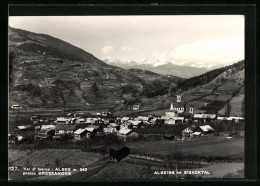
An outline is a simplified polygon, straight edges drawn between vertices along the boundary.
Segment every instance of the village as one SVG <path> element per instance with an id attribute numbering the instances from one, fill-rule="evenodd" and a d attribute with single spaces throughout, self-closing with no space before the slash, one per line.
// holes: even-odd
<path id="1" fill-rule="evenodd" d="M 155 117 L 151 115 L 146 116 L 128 117 L 114 117 L 111 112 L 97 112 L 93 113 L 88 117 L 81 113 L 67 113 L 65 117 L 58 117 L 54 120 L 44 118 L 44 120 L 35 115 L 31 116 L 31 124 L 25 125 L 18 125 L 9 133 L 9 144 L 32 143 L 36 141 L 47 140 L 55 141 L 64 140 L 72 140 L 76 141 L 92 139 L 95 140 L 96 136 L 114 135 L 120 140 L 124 142 L 141 139 L 148 136 L 143 131 L 151 129 L 155 125 L 164 128 L 167 126 L 176 126 L 178 130 L 172 131 L 157 130 L 157 134 L 153 132 L 153 135 L 156 135 L 165 140 L 183 140 L 201 137 L 206 137 L 219 135 L 218 131 L 213 127 L 225 123 L 229 123 L 235 125 L 244 121 L 243 117 L 228 116 L 230 117 L 217 116 L 217 114 L 209 114 L 205 113 L 201 114 L 194 114 L 194 108 L 190 105 L 186 104 L 181 100 L 181 96 L 177 94 L 177 101 L 172 103 L 169 110 L 166 110 L 164 115 L 160 117 Z M 133 105 L 133 110 L 138 110 L 140 106 L 138 105 Z"/>

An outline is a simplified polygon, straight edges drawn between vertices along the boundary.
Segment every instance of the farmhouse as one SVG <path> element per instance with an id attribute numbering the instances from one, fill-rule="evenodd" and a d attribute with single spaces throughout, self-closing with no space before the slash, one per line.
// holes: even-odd
<path id="1" fill-rule="evenodd" d="M 102 134 L 103 132 L 103 127 L 102 126 L 94 125 L 89 125 L 86 129 L 88 130 L 89 128 L 89 131 L 93 129 L 92 128 L 96 131 L 95 132 L 98 136 Z"/>
<path id="2" fill-rule="evenodd" d="M 74 138 L 77 140 L 81 140 L 86 138 L 86 134 L 89 132 L 85 129 L 82 129 L 80 128 L 74 132 Z"/>
<path id="3" fill-rule="evenodd" d="M 86 127 L 85 130 L 87 131 L 86 136 L 86 138 L 90 138 L 95 136 L 96 132 L 97 132 L 95 128 Z"/>
<path id="4" fill-rule="evenodd" d="M 119 130 L 117 135 L 125 141 L 127 141 L 125 140 L 129 137 L 138 137 L 139 135 L 139 133 L 135 132 L 134 131 L 130 129 L 123 128 Z"/>
<path id="5" fill-rule="evenodd" d="M 133 105 L 133 110 L 139 110 L 140 109 L 140 105 L 136 104 L 137 105 Z"/>
<path id="6" fill-rule="evenodd" d="M 129 148 L 125 146 L 116 145 L 112 145 L 110 148 L 110 158 L 111 160 L 119 162 L 124 158 L 130 154 L 130 148 Z"/>

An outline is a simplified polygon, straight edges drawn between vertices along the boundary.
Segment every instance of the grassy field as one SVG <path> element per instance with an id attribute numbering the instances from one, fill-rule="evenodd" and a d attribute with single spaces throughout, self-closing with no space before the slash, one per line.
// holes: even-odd
<path id="1" fill-rule="evenodd" d="M 20 154 L 21 151 L 19 151 L 11 150 L 9 153 L 9 157 L 12 161 L 12 165 L 17 166 L 38 166 L 42 167 L 49 166 L 86 166 L 93 163 L 104 157 L 101 155 L 96 153 L 84 152 L 80 150 L 73 149 L 46 149 L 44 150 L 36 150 L 26 154 L 22 157 L 17 158 L 17 154 Z"/>
<path id="2" fill-rule="evenodd" d="M 175 151 L 180 151 L 185 153 L 194 154 L 201 156 L 210 156 L 215 157 L 213 156 L 223 157 L 235 155 L 239 155 L 243 156 L 244 150 L 244 138 L 239 138 L 227 139 L 223 137 L 205 137 L 203 138 L 199 138 L 190 140 L 180 141 L 167 141 L 163 140 L 157 141 L 128 143 L 127 146 L 132 149 L 132 151 L 139 153 L 160 154 L 165 155 Z"/>

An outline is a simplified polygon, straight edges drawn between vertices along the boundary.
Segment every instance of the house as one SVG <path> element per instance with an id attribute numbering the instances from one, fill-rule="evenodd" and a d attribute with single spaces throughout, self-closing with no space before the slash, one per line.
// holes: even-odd
<path id="1" fill-rule="evenodd" d="M 134 138 L 139 137 L 139 133 L 133 131 L 133 130 L 125 128 L 121 128 L 118 132 L 117 135 L 125 141 L 127 141 L 125 140 L 129 137 L 136 137 Z"/>
<path id="2" fill-rule="evenodd" d="M 95 136 L 96 132 L 95 128 L 86 127 L 85 130 L 87 131 L 86 136 L 86 138 L 91 138 Z"/>
<path id="3" fill-rule="evenodd" d="M 188 119 L 191 120 L 193 115 L 193 114 L 188 112 L 184 112 L 182 113 L 178 113 L 179 118 L 180 117 L 184 117 L 184 120 Z"/>
<path id="4" fill-rule="evenodd" d="M 124 122 L 124 123 L 120 125 L 120 129 L 123 128 L 132 129 L 133 128 L 133 124 L 129 121 L 128 121 Z"/>
<path id="5" fill-rule="evenodd" d="M 211 120 L 215 120 L 217 117 L 217 115 L 215 114 L 206 114 L 207 117 Z"/>
<path id="6" fill-rule="evenodd" d="M 55 136 L 61 135 L 70 134 L 72 135 L 74 130 L 75 130 L 76 126 L 72 125 L 58 125 L 55 129 Z"/>
<path id="7" fill-rule="evenodd" d="M 92 130 L 92 127 L 95 131 L 95 132 L 98 136 L 102 134 L 103 132 L 103 126 L 99 125 L 88 125 L 90 126 L 86 127 L 87 130 L 87 128 L 91 130 Z"/>
<path id="8" fill-rule="evenodd" d="M 40 129 L 38 132 L 38 134 L 41 134 L 53 136 L 55 134 L 55 130 L 51 129 Z"/>
<path id="9" fill-rule="evenodd" d="M 133 128 L 140 128 L 142 124 L 142 121 L 129 120 L 130 123 L 132 124 Z"/>
<path id="10" fill-rule="evenodd" d="M 133 131 L 130 129 L 123 128 L 119 130 L 117 135 L 122 138 L 124 139 L 125 142 L 126 140 L 126 138 L 129 133 Z"/>
<path id="11" fill-rule="evenodd" d="M 241 122 L 239 121 L 243 121 L 246 120 L 242 117 L 239 117 L 231 116 L 227 118 L 227 120 L 237 123 Z"/>
<path id="12" fill-rule="evenodd" d="M 122 123 L 124 123 L 124 122 L 129 120 L 131 118 L 127 117 L 123 117 L 121 120 Z"/>
<path id="13" fill-rule="evenodd" d="M 112 161 L 116 161 L 119 162 L 124 158 L 130 154 L 130 151 L 131 149 L 125 146 L 119 145 L 114 145 L 110 146 L 110 158 Z"/>
<path id="14" fill-rule="evenodd" d="M 70 121 L 71 123 L 71 119 L 69 118 L 59 117 L 58 116 L 54 122 L 54 124 L 71 124 Z"/>
<path id="15" fill-rule="evenodd" d="M 217 120 L 221 121 L 226 120 L 227 120 L 227 117 L 223 117 L 219 116 L 218 118 L 217 116 Z"/>
<path id="16" fill-rule="evenodd" d="M 75 124 L 79 124 L 86 123 L 85 119 L 81 118 L 79 118 L 75 120 Z"/>
<path id="17" fill-rule="evenodd" d="M 39 130 L 37 135 L 35 135 L 35 139 L 36 141 L 39 140 L 47 140 L 52 138 L 55 134 L 55 130 L 51 129 L 40 129 L 40 132 Z"/>
<path id="18" fill-rule="evenodd" d="M 197 132 L 201 132 L 202 137 L 203 136 L 207 135 L 211 135 L 214 134 L 214 129 L 209 125 L 205 125 L 203 126 L 199 126 L 196 131 Z"/>
<path id="19" fill-rule="evenodd" d="M 103 112 L 102 111 L 101 116 L 106 117 L 113 115 L 110 113 L 112 112 Z"/>
<path id="20" fill-rule="evenodd" d="M 127 129 L 129 128 L 129 125 L 126 123 L 124 123 L 120 125 L 120 129 L 124 128 Z"/>
<path id="21" fill-rule="evenodd" d="M 94 117 L 101 116 L 101 113 L 97 112 L 98 113 L 93 113 L 90 115 Z"/>
<path id="22" fill-rule="evenodd" d="M 22 126 L 18 126 L 17 125 L 16 130 L 20 132 L 21 131 L 34 131 L 34 127 L 31 125 L 20 125 Z"/>
<path id="23" fill-rule="evenodd" d="M 175 117 L 178 116 L 178 111 L 174 110 L 168 110 L 165 112 L 165 116 L 169 118 Z"/>
<path id="24" fill-rule="evenodd" d="M 136 104 L 137 105 L 133 105 L 133 110 L 139 110 L 140 109 L 140 105 Z"/>
<path id="25" fill-rule="evenodd" d="M 89 132 L 85 129 L 82 129 L 81 128 L 77 129 L 74 133 L 74 138 L 77 140 L 81 140 L 86 138 L 86 134 Z"/>
<path id="26" fill-rule="evenodd" d="M 136 120 L 141 121 L 147 122 L 149 119 L 149 117 L 143 116 L 138 116 L 136 119 Z"/>
<path id="27" fill-rule="evenodd" d="M 19 105 L 12 105 L 11 108 L 13 109 L 17 109 L 18 110 L 23 108 Z"/>
<path id="28" fill-rule="evenodd" d="M 50 129 L 55 130 L 56 126 L 54 125 L 38 125 L 40 126 L 36 126 L 35 129 L 36 132 L 41 130 L 42 129 Z"/>
<path id="29" fill-rule="evenodd" d="M 184 122 L 184 117 L 173 117 L 174 118 L 171 118 L 175 120 L 175 124 L 177 122 Z"/>
<path id="30" fill-rule="evenodd" d="M 165 121 L 164 124 L 173 125 L 179 122 L 183 122 L 184 121 L 184 117 L 172 117 L 171 117 L 166 116 L 161 118 L 164 118 Z"/>
<path id="31" fill-rule="evenodd" d="M 173 118 L 170 116 L 161 116 L 161 119 L 165 121 L 171 119 L 169 118 Z"/>
<path id="32" fill-rule="evenodd" d="M 186 129 L 182 130 L 182 139 L 188 138 L 192 138 L 193 137 L 193 133 L 197 131 L 195 130 L 199 127 L 193 125 L 193 126 L 185 128 Z"/>
<path id="33" fill-rule="evenodd" d="M 201 121 L 199 122 L 207 122 L 209 119 L 207 115 L 205 114 L 194 114 L 193 117 L 194 120 L 197 120 L 194 122 L 198 121 L 197 122 Z"/>
<path id="34" fill-rule="evenodd" d="M 167 121 L 166 119 L 164 124 L 173 125 L 174 125 L 176 124 L 176 120 L 172 118 L 169 118 Z"/>
<path id="35" fill-rule="evenodd" d="M 113 123 L 109 124 L 106 128 L 103 128 L 103 132 L 106 133 L 117 133 L 117 131 L 118 131 L 120 127 L 119 124 Z"/>
<path id="36" fill-rule="evenodd" d="M 10 134 L 9 133 L 8 138 L 10 144 L 14 144 L 22 142 L 25 138 L 24 136 L 16 134 Z"/>
<path id="37" fill-rule="evenodd" d="M 87 118 L 86 121 L 86 123 L 93 124 L 95 123 L 95 119 L 93 118 Z"/>
<path id="38" fill-rule="evenodd" d="M 195 132 L 191 135 L 194 135 L 191 137 L 200 137 L 202 133 L 200 132 Z"/>
<path id="39" fill-rule="evenodd" d="M 152 124 L 152 125 L 156 123 L 157 122 L 159 122 L 160 118 L 152 118 L 149 123 L 148 121 L 147 124 Z"/>

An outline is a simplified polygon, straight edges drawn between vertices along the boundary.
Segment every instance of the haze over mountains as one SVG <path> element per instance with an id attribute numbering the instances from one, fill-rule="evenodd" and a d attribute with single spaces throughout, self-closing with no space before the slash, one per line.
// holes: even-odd
<path id="1" fill-rule="evenodd" d="M 108 64 L 126 69 L 132 69 L 130 68 L 138 69 L 149 70 L 156 73 L 160 74 L 177 76 L 183 78 L 190 78 L 195 76 L 200 75 L 210 70 L 203 68 L 195 67 L 182 65 L 178 65 L 171 63 L 173 62 L 163 60 L 159 60 L 155 61 L 149 60 L 140 61 L 126 60 L 117 59 L 117 58 L 106 57 L 106 58 L 101 59 Z"/>
<path id="2" fill-rule="evenodd" d="M 137 65 L 134 63 L 129 70 L 107 64 L 89 53 L 62 40 L 43 34 L 38 34 L 22 30 L 9 27 L 9 101 L 10 105 L 17 104 L 31 108 L 85 108 L 87 103 L 93 105 L 91 108 L 98 104 L 103 104 L 102 108 L 108 108 L 112 111 L 118 111 L 123 110 L 135 103 L 141 103 L 143 109 L 166 109 L 175 98 L 176 94 L 183 94 L 183 100 L 194 106 L 196 112 L 211 112 L 215 113 L 226 114 L 229 107 L 229 113 L 236 115 L 243 115 L 244 103 L 244 61 L 228 66 L 213 70 L 203 74 L 203 69 L 191 67 L 174 66 L 173 74 L 180 74 L 187 77 L 197 74 L 202 74 L 189 79 L 185 79 L 172 75 L 162 75 L 167 73 L 167 66 L 169 70 L 169 64 L 155 63 L 149 62 Z M 142 70 L 137 68 L 137 66 L 143 66 L 150 70 Z M 150 72 L 156 68 L 158 73 L 161 68 L 161 74 Z"/>

